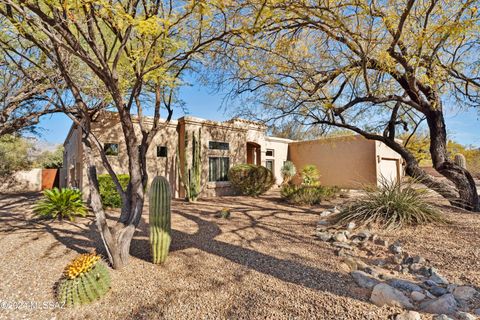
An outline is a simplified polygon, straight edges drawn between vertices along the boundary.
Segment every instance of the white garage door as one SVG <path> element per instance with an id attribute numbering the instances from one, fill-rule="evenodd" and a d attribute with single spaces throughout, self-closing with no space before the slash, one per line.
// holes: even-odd
<path id="1" fill-rule="evenodd" d="M 399 178 L 398 176 L 399 170 L 399 161 L 396 159 L 392 159 L 382 158 L 380 162 L 380 178 L 382 177 L 388 181 L 397 182 Z"/>

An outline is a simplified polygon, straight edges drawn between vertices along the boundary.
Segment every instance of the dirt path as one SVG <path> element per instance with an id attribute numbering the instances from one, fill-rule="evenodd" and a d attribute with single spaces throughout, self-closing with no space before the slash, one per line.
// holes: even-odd
<path id="1" fill-rule="evenodd" d="M 333 204 L 312 208 L 296 208 L 283 204 L 275 194 L 255 199 L 244 197 L 227 197 L 201 201 L 195 204 L 173 201 L 173 241 L 169 258 L 164 266 L 153 265 L 150 261 L 146 213 L 132 244 L 130 266 L 120 271 L 112 271 L 112 290 L 105 299 L 81 308 L 71 309 L 0 309 L 0 318 L 57 319 L 270 319 L 385 319 L 396 310 L 386 307 L 379 308 L 368 303 L 368 292 L 355 286 L 348 273 L 341 268 L 341 258 L 335 256 L 331 247 L 326 243 L 315 240 L 314 234 L 319 212 Z M 54 301 L 53 288 L 67 262 L 78 253 L 95 249 L 103 253 L 92 217 L 71 222 L 50 222 L 32 219 L 30 207 L 37 195 L 0 195 L 0 252 L 3 258 L 0 263 L 0 299 L 4 302 L 34 302 L 40 305 L 44 302 Z M 409 252 L 416 252 L 433 261 L 443 273 L 453 280 L 480 286 L 480 251 L 479 246 L 480 216 L 450 211 L 444 208 L 452 224 L 439 227 L 430 226 L 381 235 L 388 239 L 402 239 Z M 223 207 L 232 208 L 232 217 L 228 220 L 214 218 L 215 213 Z"/>

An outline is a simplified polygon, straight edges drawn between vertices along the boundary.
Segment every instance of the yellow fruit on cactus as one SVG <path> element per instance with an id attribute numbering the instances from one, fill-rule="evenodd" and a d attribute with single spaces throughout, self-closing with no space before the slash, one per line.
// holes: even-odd
<path id="1" fill-rule="evenodd" d="M 65 277 L 69 279 L 73 279 L 81 275 L 90 271 L 94 266 L 101 258 L 98 254 L 94 253 L 89 253 L 85 254 L 81 254 L 71 261 L 66 267 L 64 273 Z"/>

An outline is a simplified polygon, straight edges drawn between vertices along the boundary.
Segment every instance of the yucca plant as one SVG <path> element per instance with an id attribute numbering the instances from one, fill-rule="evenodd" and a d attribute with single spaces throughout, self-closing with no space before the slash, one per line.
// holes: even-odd
<path id="1" fill-rule="evenodd" d="M 425 189 L 414 188 L 415 181 L 402 182 L 388 181 L 382 178 L 381 185 L 377 188 L 371 188 L 366 190 L 367 194 L 350 204 L 337 216 L 337 224 L 344 224 L 353 221 L 360 224 L 376 223 L 387 229 L 393 229 L 405 226 L 423 224 L 433 222 L 443 222 L 444 220 L 439 211 L 426 201 L 424 200 L 427 190 Z"/>
<path id="2" fill-rule="evenodd" d="M 82 194 L 78 189 L 61 188 L 63 189 L 55 188 L 43 191 L 43 198 L 37 202 L 34 208 L 34 214 L 44 218 L 57 219 L 61 220 L 64 219 L 68 219 L 73 222 L 75 218 L 77 216 L 85 217 L 88 211 L 86 206 L 82 199 Z"/>

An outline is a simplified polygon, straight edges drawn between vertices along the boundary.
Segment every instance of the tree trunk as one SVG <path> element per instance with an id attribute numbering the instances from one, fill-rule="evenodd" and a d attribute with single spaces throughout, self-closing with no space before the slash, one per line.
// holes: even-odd
<path id="1" fill-rule="evenodd" d="M 123 222 L 118 221 L 113 228 L 109 227 L 104 210 L 102 205 L 97 176 L 95 161 L 90 143 L 84 137 L 83 141 L 85 148 L 85 152 L 88 168 L 87 173 L 90 189 L 90 205 L 96 217 L 96 224 L 99 231 L 108 256 L 109 261 L 114 269 L 120 269 L 128 264 L 130 245 L 139 219 L 135 219 L 131 221 Z M 128 203 L 135 203 L 134 210 L 137 210 L 130 216 L 140 216 L 143 208 L 143 198 L 139 198 L 137 193 L 132 193 L 136 196 L 130 197 Z M 126 210 L 124 205 L 122 211 Z"/>
<path id="2" fill-rule="evenodd" d="M 426 114 L 430 133 L 430 151 L 434 168 L 454 184 L 457 189 L 459 194 L 459 198 L 455 199 L 453 204 L 455 205 L 471 211 L 480 211 L 479 197 L 473 176 L 465 169 L 457 165 L 449 159 L 447 148 L 447 136 L 443 113 L 441 108 L 435 110 L 431 110 Z"/>

